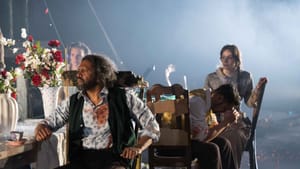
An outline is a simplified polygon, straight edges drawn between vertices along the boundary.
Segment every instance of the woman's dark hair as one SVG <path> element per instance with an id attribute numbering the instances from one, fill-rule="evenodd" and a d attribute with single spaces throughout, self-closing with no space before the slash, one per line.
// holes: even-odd
<path id="1" fill-rule="evenodd" d="M 232 44 L 228 44 L 224 46 L 223 46 L 220 52 L 220 60 L 222 56 L 222 55 L 225 50 L 229 50 L 231 52 L 236 64 L 237 68 L 237 73 L 238 71 L 237 78 L 238 91 L 240 91 L 240 73 L 242 61 L 241 54 L 237 46 Z"/>
<path id="2" fill-rule="evenodd" d="M 238 93 L 234 87 L 230 84 L 225 84 L 223 85 L 222 85 L 215 90 L 214 91 L 214 92 L 223 96 L 226 103 L 232 104 L 236 106 L 237 108 L 240 104 L 240 97 Z"/>
<path id="3" fill-rule="evenodd" d="M 102 86 L 109 87 L 107 88 L 113 87 L 117 78 L 116 74 L 117 70 L 117 68 L 115 64 L 111 59 L 104 55 L 103 54 L 99 55 L 93 54 L 89 54 L 91 55 L 87 55 L 81 60 L 84 61 L 89 61 L 92 65 L 93 66 L 96 77 L 97 83 L 98 83 Z"/>

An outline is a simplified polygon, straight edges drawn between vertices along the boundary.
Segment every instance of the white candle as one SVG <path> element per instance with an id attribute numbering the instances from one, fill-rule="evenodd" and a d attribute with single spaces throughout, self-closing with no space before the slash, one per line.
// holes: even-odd
<path id="1" fill-rule="evenodd" d="M 2 44 L 0 44 L 0 68 L 5 68 L 4 53 L 4 45 Z M 3 36 L 1 30 L 0 28 L 0 30 L 0 38 L 1 40 Z"/>
<path id="2" fill-rule="evenodd" d="M 185 74 L 183 78 L 184 78 L 184 88 L 187 89 L 187 76 Z"/>

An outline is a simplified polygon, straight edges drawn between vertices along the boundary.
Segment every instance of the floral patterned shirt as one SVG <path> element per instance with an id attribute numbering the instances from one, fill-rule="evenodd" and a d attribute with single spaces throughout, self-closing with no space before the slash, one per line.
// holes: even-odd
<path id="1" fill-rule="evenodd" d="M 78 97 L 84 97 L 84 104 L 82 113 L 83 117 L 84 124 L 83 137 L 83 148 L 88 149 L 103 149 L 107 148 L 112 147 L 112 135 L 110 131 L 110 127 L 108 122 L 109 112 L 107 97 L 108 95 L 108 91 L 105 87 L 99 94 L 102 99 L 97 105 L 93 104 L 89 98 L 82 92 L 78 93 Z M 148 107 L 135 95 L 131 91 L 126 91 L 127 104 L 129 109 L 136 117 L 139 121 L 143 129 L 141 130 L 140 135 L 142 136 L 146 135 L 150 137 L 156 142 L 159 138 L 160 133 L 159 130 L 159 126 L 154 116 Z M 53 131 L 55 131 L 62 127 L 68 120 L 69 116 L 69 110 L 70 100 L 66 99 L 60 106 L 58 106 L 53 114 L 49 115 L 50 116 L 41 122 L 45 123 L 51 127 Z"/>

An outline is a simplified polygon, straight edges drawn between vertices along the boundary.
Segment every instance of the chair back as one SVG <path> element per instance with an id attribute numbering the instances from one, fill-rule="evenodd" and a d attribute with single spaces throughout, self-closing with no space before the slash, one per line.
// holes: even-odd
<path id="1" fill-rule="evenodd" d="M 155 115 L 158 122 L 160 126 L 161 133 L 159 141 L 157 143 L 153 143 L 149 148 L 149 165 L 150 169 L 154 168 L 156 166 L 183 167 L 191 168 L 191 156 L 190 129 L 189 106 L 189 102 L 188 91 L 184 89 L 181 85 L 177 84 L 170 86 L 165 86 L 158 84 L 154 84 L 151 88 L 147 90 L 147 105 Z"/>
<path id="2" fill-rule="evenodd" d="M 260 89 L 259 94 L 257 97 L 257 102 L 256 107 L 253 108 L 252 117 L 252 121 L 251 132 L 250 137 L 247 144 L 245 152 L 246 151 L 250 152 L 249 153 L 249 159 L 250 169 L 256 169 L 258 168 L 257 164 L 256 151 L 256 129 L 258 118 L 259 118 L 260 110 L 262 102 L 265 89 L 266 83 L 263 83 Z"/>

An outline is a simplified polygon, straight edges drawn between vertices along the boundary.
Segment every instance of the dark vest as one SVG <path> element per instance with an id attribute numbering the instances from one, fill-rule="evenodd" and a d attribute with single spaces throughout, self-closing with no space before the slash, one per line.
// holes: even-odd
<path id="1" fill-rule="evenodd" d="M 108 99 L 109 111 L 109 117 L 108 119 L 110 128 L 112 135 L 113 141 L 113 145 L 112 149 L 113 153 L 119 156 L 122 152 L 125 147 L 133 146 L 136 142 L 136 137 L 134 129 L 131 120 L 133 116 L 129 110 L 126 100 L 125 90 L 115 87 L 109 89 Z M 83 131 L 84 125 L 82 116 L 82 112 L 84 101 L 83 97 L 77 98 L 78 93 L 75 94 L 70 97 L 70 106 L 69 110 L 70 114 L 69 121 L 69 157 L 72 162 L 72 155 L 75 155 L 82 146 Z M 124 159 L 120 159 L 128 165 L 131 161 Z"/>

